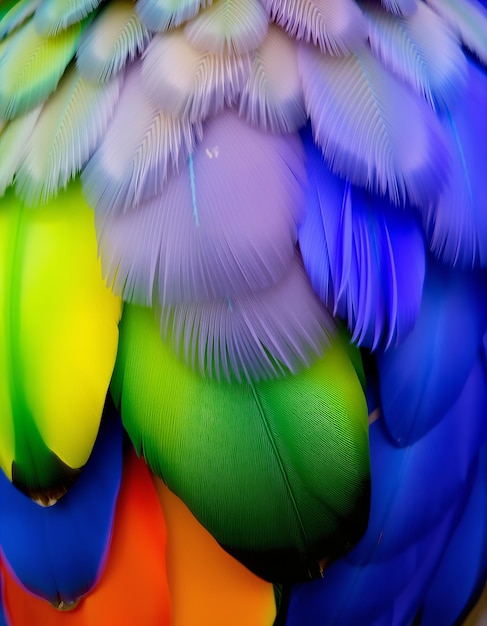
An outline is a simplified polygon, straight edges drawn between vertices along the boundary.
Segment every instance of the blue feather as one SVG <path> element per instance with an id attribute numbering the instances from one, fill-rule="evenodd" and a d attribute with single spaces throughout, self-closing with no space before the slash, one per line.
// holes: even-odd
<path id="1" fill-rule="evenodd" d="M 71 604 L 90 590 L 100 573 L 105 561 L 122 471 L 122 430 L 118 417 L 106 415 L 91 457 L 76 483 L 69 492 L 54 505 L 46 508 L 39 506 L 15 488 L 1 472 L 0 479 L 0 543 L 7 565 L 26 588 L 57 606 L 62 603 Z"/>
<path id="2" fill-rule="evenodd" d="M 463 623 L 464 618 L 484 586 L 487 575 L 487 449 L 485 445 L 480 454 L 474 486 L 461 519 L 454 532 L 426 594 L 421 613 L 421 626 L 435 626 L 439 624 L 452 624 Z"/>
<path id="3" fill-rule="evenodd" d="M 479 353 L 486 322 L 485 278 L 481 274 L 457 272 L 430 262 L 424 287 L 422 304 L 416 324 L 412 332 L 401 345 L 394 349 L 377 355 L 382 407 L 388 431 L 398 445 L 409 445 L 421 437 L 438 423 L 459 396 Z"/>
<path id="4" fill-rule="evenodd" d="M 315 290 L 321 299 L 341 317 L 346 319 L 354 340 L 360 345 L 375 349 L 379 345 L 386 348 L 393 343 L 400 343 L 412 329 L 420 306 L 425 270 L 425 254 L 422 230 L 413 211 L 395 207 L 385 198 L 373 195 L 335 176 L 324 163 L 320 150 L 315 145 L 309 131 L 302 132 L 307 161 L 308 188 L 306 202 L 306 214 L 299 233 L 299 241 L 306 269 Z"/>

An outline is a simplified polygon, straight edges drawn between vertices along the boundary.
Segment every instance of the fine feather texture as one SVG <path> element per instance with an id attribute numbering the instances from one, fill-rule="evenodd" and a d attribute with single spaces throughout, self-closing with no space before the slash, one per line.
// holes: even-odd
<path id="1" fill-rule="evenodd" d="M 192 121 L 205 119 L 208 115 L 217 113 L 227 106 L 235 103 L 242 88 L 249 75 L 252 61 L 249 54 L 238 55 L 229 53 L 217 54 L 197 50 L 189 43 L 182 30 L 178 29 L 160 35 L 156 35 L 144 53 L 142 67 L 142 76 L 148 93 L 156 104 L 164 111 L 172 115 L 188 117 Z"/>
<path id="2" fill-rule="evenodd" d="M 127 62 L 132 61 L 144 50 L 150 39 L 150 34 L 146 27 L 142 24 L 131 0 L 114 0 L 105 5 L 96 20 L 92 22 L 83 34 L 77 50 L 77 66 L 81 74 L 92 81 L 101 82 L 108 81 L 124 67 Z"/>
<path id="3" fill-rule="evenodd" d="M 0 7 L 0 41 L 7 36 L 20 26 L 35 12 L 41 1 L 42 0 L 5 0 Z"/>
<path id="4" fill-rule="evenodd" d="M 39 106 L 27 113 L 12 120 L 4 127 L 0 133 L 0 196 L 3 195 L 8 186 L 13 182 L 14 176 L 23 157 L 25 145 L 32 133 L 43 106 Z"/>
<path id="5" fill-rule="evenodd" d="M 365 47 L 349 57 L 339 58 L 323 55 L 313 46 L 301 45 L 298 57 L 300 73 L 303 81 L 305 101 L 316 141 L 320 145 L 326 161 L 334 173 L 346 178 L 352 183 L 382 195 L 387 195 L 394 204 L 402 204 L 407 200 L 416 205 L 421 205 L 437 198 L 448 170 L 448 161 L 442 128 L 432 110 L 383 67 Z"/>
<path id="6" fill-rule="evenodd" d="M 274 381 L 233 385 L 203 379 L 180 363 L 160 340 L 159 328 L 150 311 L 126 305 L 121 326 L 121 340 L 113 381 L 114 398 L 121 407 L 123 421 L 137 451 L 142 454 L 152 469 L 186 504 L 223 547 L 261 577 L 272 580 L 290 580 L 319 575 L 319 559 L 337 556 L 360 536 L 366 524 L 368 501 L 368 453 L 365 397 L 359 379 L 361 372 L 360 358 L 344 335 L 337 336 L 321 360 L 299 374 Z"/>
<path id="7" fill-rule="evenodd" d="M 391 436 L 398 445 L 407 446 L 419 439 L 439 422 L 458 397 L 479 354 L 486 322 L 485 285 L 482 275 L 468 272 L 452 271 L 430 262 L 425 283 L 421 308 L 414 329 L 400 346 L 377 356 L 382 407 L 386 425 Z"/>
<path id="8" fill-rule="evenodd" d="M 19 30 L 14 32 L 5 42 L 0 55 L 0 116 L 9 119 L 30 110 L 43 101 L 54 91 L 64 71 L 75 52 L 83 26 L 78 23 L 61 32 L 54 37 L 43 37 L 37 33 L 32 19 Z"/>
<path id="9" fill-rule="evenodd" d="M 457 36 L 464 45 L 476 55 L 483 63 L 487 63 L 487 7 L 476 0 L 426 0 L 427 4 L 431 6 L 441 17 Z"/>
<path id="10" fill-rule="evenodd" d="M 259 126 L 263 131 L 278 132 L 292 132 L 298 130 L 306 122 L 306 113 L 297 63 L 297 44 L 280 29 L 274 25 L 270 25 L 266 38 L 257 51 L 253 60 L 251 72 L 242 92 L 239 105 L 239 113 L 247 119 L 253 126 Z"/>
<path id="11" fill-rule="evenodd" d="M 0 369 L 4 374 L 0 379 L 0 408 L 1 412 L 0 463 L 5 473 L 25 492 L 41 497 L 52 489 L 62 494 L 72 481 L 75 471 L 86 463 L 96 437 L 117 347 L 120 304 L 103 282 L 97 252 L 92 212 L 83 200 L 80 183 L 71 183 L 67 190 L 43 207 L 31 210 L 22 205 L 11 189 L 1 198 L 0 206 Z"/>
<path id="12" fill-rule="evenodd" d="M 41 507 L 20 492 L 0 472 L 0 504 L 2 511 L 0 522 L 0 540 L 3 556 L 19 581 L 32 593 L 43 597 L 55 606 L 70 606 L 83 595 L 90 591 L 102 570 L 106 560 L 118 492 L 122 475 L 122 430 L 119 417 L 107 408 L 93 452 L 83 473 L 67 495 L 54 506 Z M 62 546 L 62 549 L 52 551 L 52 545 Z M 73 562 L 77 564 L 76 568 L 71 567 Z"/>
<path id="13" fill-rule="evenodd" d="M 176 118 L 162 112 L 152 101 L 146 92 L 140 70 L 140 63 L 136 62 L 129 69 L 124 81 L 116 111 L 100 145 L 84 169 L 82 176 L 84 191 L 90 203 L 100 215 L 126 212 L 160 193 L 168 177 L 176 172 L 194 147 L 195 137 L 202 133 L 199 125 L 194 126 L 186 119 Z"/>
<path id="14" fill-rule="evenodd" d="M 279 280 L 292 264 L 297 236 L 297 223 L 303 210 L 305 177 L 302 149 L 297 135 L 267 135 L 249 126 L 234 111 L 228 110 L 206 123 L 202 140 L 179 174 L 170 179 L 163 193 L 139 208 L 124 215 L 98 216 L 98 234 L 103 267 L 109 283 L 128 301 L 144 304 L 160 303 L 165 306 L 229 297 L 268 287 Z"/>
<path id="15" fill-rule="evenodd" d="M 92 11 L 98 7 L 102 0 L 41 0 L 41 3 L 35 14 L 34 19 L 35 28 L 40 35 L 45 36 L 52 36 L 87 17 Z"/>
<path id="16" fill-rule="evenodd" d="M 196 15 L 201 8 L 211 5 L 212 0 L 138 0 L 136 4 L 136 9 L 144 25 L 151 31 L 162 31 L 179 26 L 184 22 Z"/>
<path id="17" fill-rule="evenodd" d="M 487 118 L 485 112 L 487 108 L 487 74 L 473 63 L 469 61 L 467 90 L 462 99 L 443 120 L 446 136 L 451 146 L 450 151 L 452 158 L 452 172 L 447 184 L 437 203 L 433 203 L 423 209 L 423 221 L 431 250 L 442 262 L 467 269 L 479 264 L 484 267 L 487 263 L 487 180 L 485 174 L 487 170 Z"/>
<path id="18" fill-rule="evenodd" d="M 369 22 L 369 38 L 371 49 L 380 59 L 384 65 L 393 71 L 428 101 L 435 109 L 444 110 L 461 98 L 466 81 L 467 69 L 466 59 L 456 39 L 447 25 L 435 12 L 422 2 L 418 4 L 417 10 L 410 16 L 403 18 L 396 18 L 382 11 L 370 2 L 364 6 Z"/>
<path id="19" fill-rule="evenodd" d="M 398 16 L 405 16 L 414 14 L 418 7 L 418 3 L 417 0 L 381 0 L 381 4 L 385 9 Z"/>
<path id="20" fill-rule="evenodd" d="M 244 54 L 257 49 L 264 39 L 268 28 L 268 19 L 265 11 L 259 0 L 247 0 L 243 2 L 239 0 L 214 0 L 210 6 L 203 10 L 185 26 L 184 31 L 188 39 L 196 48 L 217 54 L 230 53 Z"/>
<path id="21" fill-rule="evenodd" d="M 263 3 L 267 10 L 271 19 L 286 30 L 290 36 L 294 37 L 299 41 L 310 42 L 320 47 L 323 52 L 334 55 L 347 54 L 363 45 L 367 36 L 367 25 L 359 6 L 352 0 L 264 0 Z"/>
<path id="22" fill-rule="evenodd" d="M 282 281 L 266 290 L 246 295 L 238 294 L 233 298 L 162 309 L 161 318 L 162 337 L 168 343 L 172 342 L 175 352 L 203 376 L 230 380 L 258 380 L 296 372 L 309 365 L 324 352 L 335 329 L 335 324 L 327 310 L 322 307 L 311 289 L 300 260 L 297 256 L 292 267 Z"/>
<path id="23" fill-rule="evenodd" d="M 32 132 L 25 145 L 23 159 L 17 172 L 16 181 L 17 192 L 24 201 L 31 206 L 41 202 L 45 202 L 60 189 L 65 188 L 68 182 L 83 166 L 103 135 L 112 116 L 120 92 L 120 80 L 116 76 L 110 83 L 101 85 L 89 82 L 79 74 L 73 65 L 64 75 L 56 91 L 45 104 Z"/>
<path id="24" fill-rule="evenodd" d="M 411 210 L 398 209 L 384 199 L 367 193 L 332 174 L 323 161 L 320 150 L 314 145 L 310 131 L 302 134 L 305 147 L 308 184 L 305 218 L 299 231 L 299 241 L 306 268 L 316 293 L 340 317 L 347 320 L 354 342 L 374 349 L 380 346 L 385 349 L 393 343 L 400 343 L 413 327 L 420 307 L 425 270 L 425 253 L 423 237 L 418 220 Z"/>

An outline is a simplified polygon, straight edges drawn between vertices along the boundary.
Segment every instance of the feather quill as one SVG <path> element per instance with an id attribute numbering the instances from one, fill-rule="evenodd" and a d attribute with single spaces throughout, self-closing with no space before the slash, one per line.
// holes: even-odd
<path id="1" fill-rule="evenodd" d="M 32 132 L 25 145 L 24 156 L 16 175 L 16 189 L 21 198 L 29 205 L 45 202 L 68 184 L 69 180 L 81 169 L 98 143 L 106 129 L 118 99 L 120 88 L 120 81 L 118 77 L 106 84 L 91 83 L 81 76 L 72 65 L 62 78 L 56 91 L 45 104 Z"/>
<path id="2" fill-rule="evenodd" d="M 101 10 L 99 14 L 82 35 L 77 51 L 77 66 L 81 74 L 88 79 L 97 82 L 106 82 L 123 69 L 128 61 L 133 61 L 144 50 L 150 40 L 151 35 L 140 19 L 131 0 L 112 0 Z"/>
<path id="3" fill-rule="evenodd" d="M 164 111 L 177 117 L 181 116 L 188 117 L 192 121 L 205 119 L 208 115 L 220 112 L 223 108 L 236 102 L 242 88 L 250 73 L 252 60 L 249 54 L 238 55 L 229 53 L 217 54 L 197 50 L 190 44 L 182 31 L 178 29 L 154 37 L 144 54 L 142 66 L 142 76 L 148 93 L 156 104 Z"/>
<path id="4" fill-rule="evenodd" d="M 216 54 L 233 53 L 242 54 L 254 51 L 264 40 L 268 26 L 268 16 L 259 0 L 247 0 L 243 2 L 239 0 L 214 0 L 211 5 L 198 13 L 184 28 L 185 34 L 192 45 L 203 51 Z"/>
<path id="5" fill-rule="evenodd" d="M 212 0 L 138 0 L 136 4 L 136 10 L 140 17 L 143 24 L 151 31 L 164 31 L 178 26 L 195 16 L 199 10 L 211 5 Z"/>
<path id="6" fill-rule="evenodd" d="M 258 125 L 263 131 L 278 132 L 292 132 L 298 130 L 306 122 L 306 114 L 302 89 L 297 62 L 297 44 L 280 29 L 274 25 L 270 25 L 266 38 L 257 51 L 254 58 L 250 75 L 243 88 L 239 104 L 239 113 L 243 116 L 253 125 Z"/>
<path id="7" fill-rule="evenodd" d="M 269 14 L 270 18 L 287 31 L 290 36 L 302 41 L 319 46 L 323 53 L 335 55 L 347 54 L 363 45 L 367 37 L 367 23 L 357 3 L 352 0 L 262 0 Z"/>
<path id="8" fill-rule="evenodd" d="M 82 20 L 98 7 L 102 0 L 42 0 L 34 16 L 34 24 L 37 31 L 41 36 L 53 36 L 66 29 L 70 26 Z"/>
<path id="9" fill-rule="evenodd" d="M 141 207 L 124 215 L 102 216 L 98 222 L 99 242 L 104 273 L 117 292 L 123 294 L 124 299 L 145 305 L 159 302 L 164 306 L 236 296 L 270 286 L 279 281 L 292 263 L 297 235 L 297 223 L 303 210 L 305 177 L 302 150 L 298 135 L 277 136 L 267 135 L 249 126 L 233 111 L 227 110 L 207 123 L 201 143 L 177 176 L 171 178 L 162 194 Z"/>
<path id="10" fill-rule="evenodd" d="M 487 63 L 487 8 L 476 0 L 426 0 L 427 4 L 433 8 L 447 24 L 464 45 L 471 51 L 485 64 Z"/>
<path id="11" fill-rule="evenodd" d="M 462 96 L 466 82 L 467 72 L 467 62 L 458 42 L 447 25 L 435 12 L 422 2 L 418 4 L 417 10 L 410 16 L 397 18 L 379 9 L 370 2 L 365 5 L 365 13 L 369 21 L 369 39 L 371 48 L 385 66 L 389 68 L 410 86 L 437 110 L 446 110 Z"/>
<path id="12" fill-rule="evenodd" d="M 349 57 L 339 58 L 323 55 L 313 46 L 301 45 L 298 58 L 300 72 L 303 82 L 305 101 L 316 141 L 320 145 L 326 161 L 333 172 L 348 179 L 352 183 L 382 195 L 388 195 L 393 204 L 402 204 L 409 200 L 412 204 L 421 205 L 437 198 L 448 170 L 448 161 L 442 128 L 433 111 L 392 75 L 364 48 Z"/>
<path id="13" fill-rule="evenodd" d="M 101 143 L 85 167 L 82 176 L 84 191 L 91 205 L 95 207 L 97 214 L 124 213 L 155 196 L 161 192 L 169 176 L 175 173 L 194 147 L 195 137 L 201 135 L 200 125 L 193 126 L 187 119 L 176 118 L 162 112 L 152 101 L 145 90 L 139 63 L 135 63 L 130 68 L 125 78 L 116 110 Z"/>
<path id="14" fill-rule="evenodd" d="M 233 298 L 162 309 L 161 322 L 163 340 L 172 345 L 178 355 L 203 376 L 231 380 L 258 380 L 296 372 L 307 366 L 323 354 L 335 329 L 335 325 L 330 315 L 314 295 L 303 269 L 300 259 L 296 257 L 292 267 L 286 276 L 276 285 L 266 290 L 244 295 L 239 293 Z"/>
<path id="15" fill-rule="evenodd" d="M 123 421 L 139 454 L 143 454 L 150 467 L 186 504 L 223 547 L 258 575 L 269 580 L 290 580 L 319 575 L 319 561 L 324 557 L 336 557 L 356 541 L 366 527 L 369 495 L 368 474 L 367 411 L 360 379 L 362 375 L 359 353 L 348 344 L 348 337 L 338 335 L 323 358 L 299 374 L 274 381 L 235 385 L 204 379 L 180 363 L 160 340 L 159 329 L 151 311 L 126 305 L 121 326 L 121 341 L 113 381 L 114 396 L 121 407 Z"/>
<path id="16" fill-rule="evenodd" d="M 45 37 L 38 35 L 32 20 L 19 30 L 14 32 L 5 42 L 6 46 L 0 57 L 0 116 L 9 119 L 26 112 L 45 100 L 55 89 L 61 77 L 74 54 L 83 28 L 83 24 L 77 23 L 53 37 Z"/>

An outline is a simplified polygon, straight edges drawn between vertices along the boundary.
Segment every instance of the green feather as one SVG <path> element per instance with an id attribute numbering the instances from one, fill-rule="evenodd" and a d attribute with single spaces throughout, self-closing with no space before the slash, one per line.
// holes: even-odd
<path id="1" fill-rule="evenodd" d="M 263 578 L 281 581 L 301 580 L 321 573 L 320 562 L 338 558 L 359 539 L 367 524 L 369 497 L 369 473 L 367 411 L 361 380 L 362 373 L 359 353 L 343 334 L 338 335 L 322 359 L 300 374 L 276 380 L 239 384 L 220 383 L 200 377 L 182 364 L 161 341 L 158 326 L 150 310 L 125 305 L 118 356 L 112 383 L 114 395 L 121 407 L 124 424 L 139 454 L 143 455 L 150 466 L 187 505 L 224 548 Z"/>
<path id="2" fill-rule="evenodd" d="M 76 52 L 77 44 L 86 23 L 78 23 L 52 37 L 42 37 L 36 31 L 32 20 L 19 30 L 14 32 L 5 42 L 0 54 L 0 117 L 9 119 L 26 112 L 45 100 L 55 89 L 66 67 Z"/>
<path id="3" fill-rule="evenodd" d="M 23 22 L 33 14 L 39 5 L 41 0 L 4 0 L 0 5 L 0 39 L 2 39 L 8 35 L 21 25 Z"/>

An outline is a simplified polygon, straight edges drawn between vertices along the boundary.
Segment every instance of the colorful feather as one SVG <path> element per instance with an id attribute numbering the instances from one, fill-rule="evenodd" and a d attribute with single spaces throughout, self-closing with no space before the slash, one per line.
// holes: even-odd
<path id="1" fill-rule="evenodd" d="M 34 18 L 34 24 L 38 33 L 43 36 L 53 36 L 82 20 L 98 7 L 102 0 L 41 0 L 40 5 L 36 11 Z"/>
<path id="2" fill-rule="evenodd" d="M 299 41 L 310 42 L 321 48 L 322 52 L 335 55 L 347 54 L 363 45 L 367 37 L 367 25 L 359 6 L 352 0 L 264 0 L 263 2 L 272 20 L 285 29 L 291 37 L 295 37 Z"/>
<path id="3" fill-rule="evenodd" d="M 391 74 L 387 72 L 365 47 L 349 57 L 336 58 L 322 54 L 314 47 L 302 45 L 298 57 L 307 111 L 310 117 L 316 142 L 320 145 L 327 163 L 334 173 L 347 179 L 352 183 L 382 195 L 387 194 L 394 204 L 403 204 L 407 199 L 413 204 L 421 205 L 436 199 L 448 170 L 448 161 L 443 133 L 438 120 L 430 109 L 411 94 L 409 90 Z"/>
<path id="4" fill-rule="evenodd" d="M 0 40 L 11 34 L 14 30 L 21 26 L 27 19 L 33 15 L 42 0 L 4 0 L 0 7 Z"/>
<path id="5" fill-rule="evenodd" d="M 208 7 L 198 13 L 184 28 L 184 32 L 191 44 L 202 51 L 217 54 L 231 53 L 244 54 L 255 50 L 264 40 L 268 26 L 267 14 L 259 0 L 247 0 L 243 3 L 239 0 L 213 0 Z"/>
<path id="6" fill-rule="evenodd" d="M 104 566 L 122 473 L 122 431 L 118 416 L 107 408 L 93 452 L 78 480 L 69 492 L 53 506 L 41 507 L 19 491 L 0 472 L 0 503 L 2 510 L 0 521 L 0 542 L 5 564 L 26 589 L 48 601 L 57 608 L 72 606 L 94 586 Z M 60 549 L 52 552 L 52 545 L 58 545 Z M 71 567 L 73 562 L 77 564 L 76 568 Z"/>
<path id="7" fill-rule="evenodd" d="M 298 220 L 303 207 L 305 176 L 300 143 L 297 135 L 280 136 L 263 134 L 240 119 L 235 112 L 228 110 L 206 124 L 201 142 L 178 174 L 169 180 L 163 193 L 138 209 L 125 215 L 101 216 L 98 222 L 102 263 L 109 283 L 127 300 L 145 305 L 159 302 L 165 306 L 243 295 L 251 291 L 268 288 L 281 280 L 293 262 Z M 101 175 L 96 159 L 85 171 L 88 180 Z M 140 162 L 147 167 L 146 159 Z"/>
<path id="8" fill-rule="evenodd" d="M 26 112 L 45 100 L 55 89 L 68 64 L 75 53 L 77 44 L 83 28 L 82 23 L 77 23 L 53 37 L 43 37 L 36 32 L 34 23 L 31 19 L 27 24 L 13 34 L 5 41 L 4 48 L 0 56 L 0 116 L 9 119 Z"/>
<path id="9" fill-rule="evenodd" d="M 292 132 L 297 130 L 305 124 L 306 116 L 302 91 L 297 62 L 297 44 L 283 33 L 281 29 L 271 25 L 264 41 L 258 49 L 254 58 L 250 75 L 243 88 L 239 104 L 239 114 L 247 119 L 253 126 L 259 126 L 263 131 L 278 132 Z"/>
<path id="10" fill-rule="evenodd" d="M 73 65 L 64 75 L 56 91 L 45 104 L 35 123 L 35 128 L 25 144 L 24 156 L 16 175 L 16 188 L 19 195 L 30 206 L 45 202 L 68 184 L 69 180 L 79 172 L 103 136 L 114 111 L 119 96 L 120 82 L 117 77 L 109 83 L 100 85 L 89 82 L 79 74 Z"/>
<path id="11" fill-rule="evenodd" d="M 121 408 L 123 422 L 137 450 L 174 493 L 183 499 L 198 519 L 227 551 L 260 576 L 269 580 L 304 579 L 321 574 L 321 559 L 333 559 L 344 553 L 361 535 L 367 522 L 369 490 L 368 479 L 368 449 L 365 399 L 360 381 L 361 367 L 358 354 L 351 349 L 343 335 L 336 338 L 322 359 L 300 374 L 279 380 L 237 385 L 205 380 L 178 362 L 159 338 L 159 329 L 150 311 L 126 305 L 121 326 L 121 340 L 113 381 L 114 394 Z"/>
<path id="12" fill-rule="evenodd" d="M 84 192 L 98 214 L 123 213 L 160 194 L 169 175 L 175 173 L 194 148 L 195 137 L 202 133 L 197 124 L 196 128 L 187 120 L 173 117 L 161 111 L 152 101 L 145 90 L 139 64 L 135 63 L 125 77 L 118 105 L 112 120 L 99 146 L 84 169 L 82 176 Z"/>
<path id="13" fill-rule="evenodd" d="M 1 199 L 0 236 L 2 255 L 0 290 L 0 343 L 0 381 L 1 431 L 0 464 L 7 476 L 24 491 L 41 500 L 61 496 L 89 457 L 97 432 L 117 349 L 120 301 L 108 291 L 102 279 L 97 253 L 92 211 L 86 205 L 81 196 L 79 183 L 72 183 L 67 190 L 42 209 L 30 210 L 17 200 L 11 190 Z"/>
<path id="14" fill-rule="evenodd" d="M 448 108 L 462 97 L 467 75 L 467 63 L 463 53 L 450 29 L 436 13 L 421 1 L 412 15 L 399 19 L 378 9 L 376 5 L 369 3 L 365 5 L 367 17 L 369 21 L 369 38 L 371 49 L 383 63 L 421 95 L 435 108 L 442 110 Z"/>
<path id="15" fill-rule="evenodd" d="M 140 17 L 143 24 L 151 31 L 163 31 L 181 25 L 182 23 L 196 15 L 201 8 L 211 5 L 212 0 L 138 0 L 136 4 L 136 9 Z"/>
<path id="16" fill-rule="evenodd" d="M 151 36 L 146 27 L 142 24 L 131 0 L 113 0 L 104 6 L 96 20 L 92 22 L 84 32 L 78 46 L 76 63 L 79 71 L 86 78 L 95 82 L 106 82 L 121 71 L 129 61 L 133 61 L 145 48 L 149 41 Z"/>
<path id="17" fill-rule="evenodd" d="M 208 115 L 220 112 L 225 105 L 229 106 L 235 103 L 245 82 L 250 74 L 252 61 L 249 54 L 236 55 L 227 53 L 217 54 L 199 51 L 190 44 L 182 31 L 178 29 L 161 35 L 156 35 L 143 55 L 142 76 L 148 93 L 156 104 L 166 113 L 179 117 L 188 117 L 192 122 L 205 119 Z"/>

